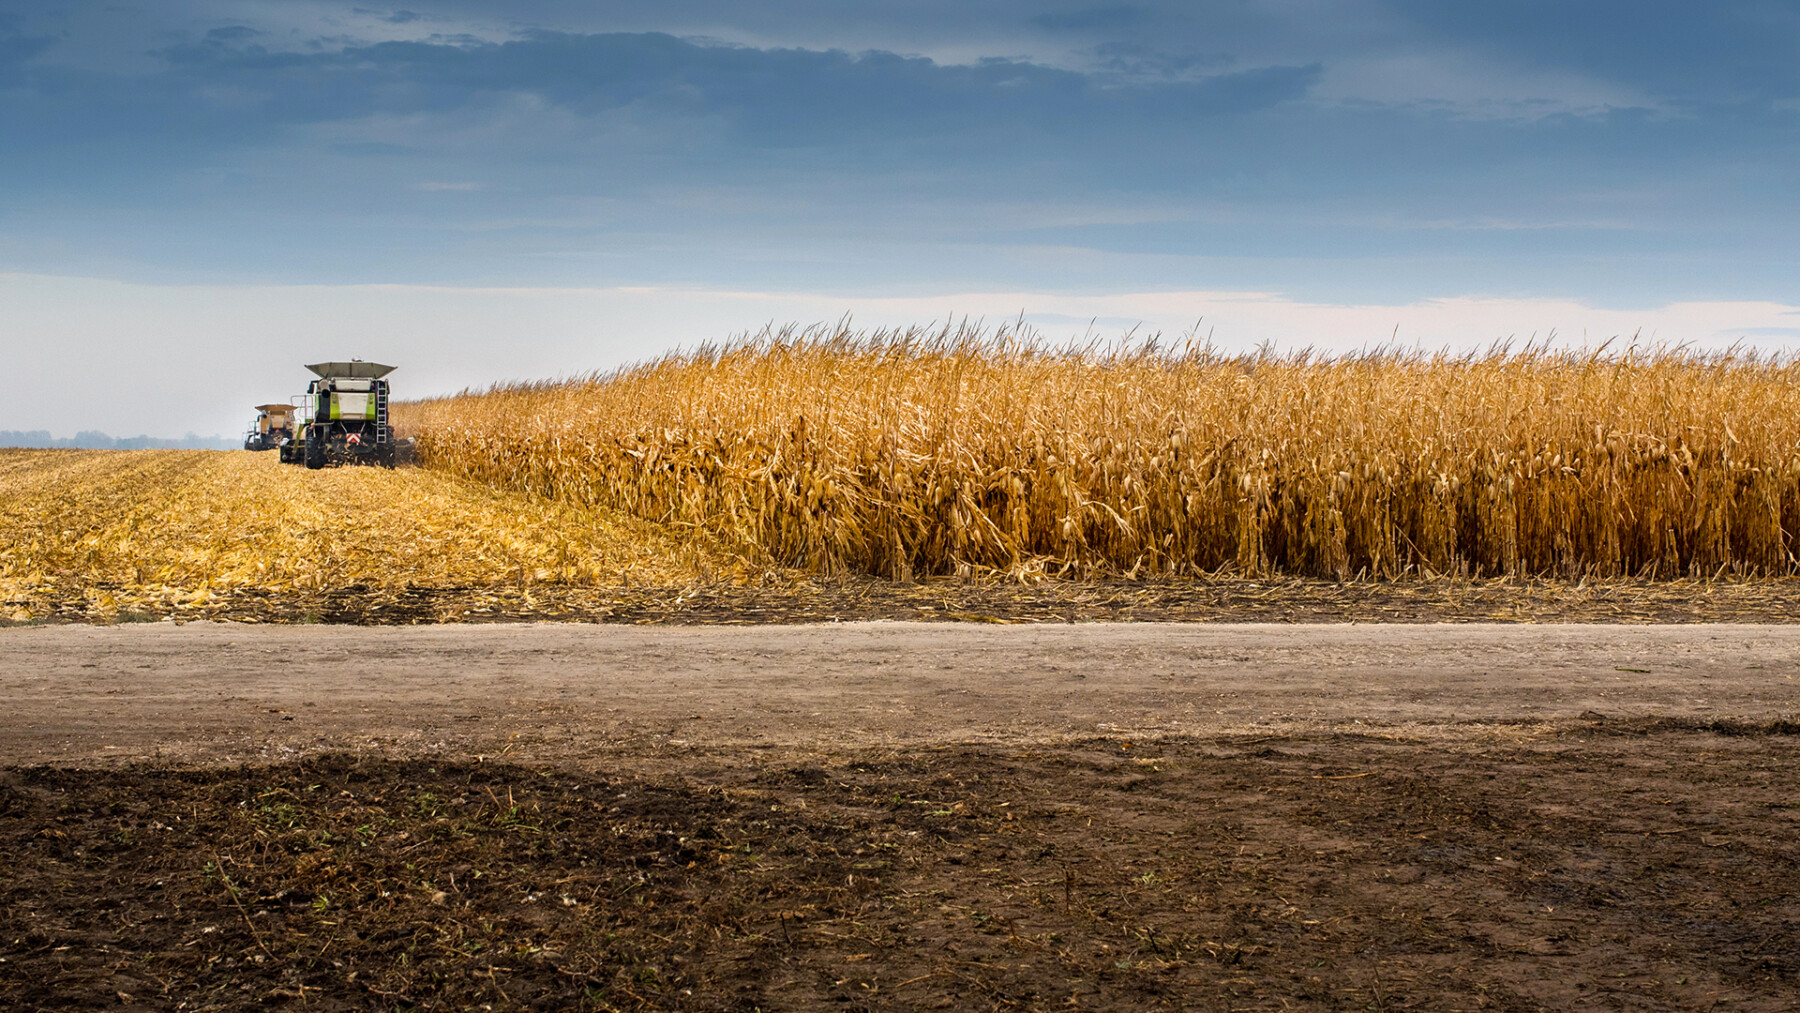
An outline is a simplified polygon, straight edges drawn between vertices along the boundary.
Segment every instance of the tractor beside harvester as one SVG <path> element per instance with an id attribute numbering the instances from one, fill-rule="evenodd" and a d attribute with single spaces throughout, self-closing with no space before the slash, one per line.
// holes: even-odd
<path id="1" fill-rule="evenodd" d="M 246 433 L 244 443 L 244 450 L 260 451 L 280 448 L 284 440 L 291 440 L 294 434 L 295 406 L 288 404 L 266 404 L 256 406 L 259 414 Z"/>

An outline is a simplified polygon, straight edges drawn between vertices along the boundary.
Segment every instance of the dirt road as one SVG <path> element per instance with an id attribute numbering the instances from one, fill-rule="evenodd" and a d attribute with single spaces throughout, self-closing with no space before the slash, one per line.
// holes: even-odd
<path id="1" fill-rule="evenodd" d="M 1658 717 L 1771 721 L 1800 712 L 1800 627 L 1732 626 L 1313 625 L 1233 626 L 1137 624 L 1012 627 L 871 623 L 749 628 L 508 625 L 377 628 L 166 624 L 0 630 L 0 763 L 86 763 L 152 757 L 177 762 L 279 759 L 301 752 L 377 747 L 405 754 L 443 751 L 564 760 L 641 748 L 917 746 L 948 742 L 1042 742 L 1098 734 L 1189 735 L 1363 725 L 1448 735 L 1477 723 L 1555 722 L 1596 714 L 1615 719 Z"/>

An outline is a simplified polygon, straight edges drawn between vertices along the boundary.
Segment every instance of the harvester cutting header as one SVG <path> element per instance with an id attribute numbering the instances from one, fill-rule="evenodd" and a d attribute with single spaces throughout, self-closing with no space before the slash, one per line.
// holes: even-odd
<path id="1" fill-rule="evenodd" d="M 303 463 L 310 469 L 324 468 L 327 464 L 372 464 L 393 468 L 400 452 L 389 423 L 389 385 L 385 378 L 396 367 L 354 359 L 306 365 L 318 378 L 310 383 L 298 407 L 300 422 L 292 439 L 280 445 L 282 462 Z"/>

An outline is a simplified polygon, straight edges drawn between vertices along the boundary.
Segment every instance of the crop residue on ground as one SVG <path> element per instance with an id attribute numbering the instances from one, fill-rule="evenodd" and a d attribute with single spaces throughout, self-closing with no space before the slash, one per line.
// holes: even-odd
<path id="1" fill-rule="evenodd" d="M 666 587 L 730 572 L 735 560 L 707 549 L 703 538 L 673 538 L 657 526 L 602 510 L 574 507 L 413 469 L 344 468 L 318 472 L 279 464 L 273 452 L 0 450 L 0 583 L 1 621 L 77 612 L 92 619 L 214 612 L 234 601 L 278 600 L 280 605 L 259 610 L 294 620 L 319 611 L 318 598 L 354 587 L 378 597 L 408 588 L 528 589 L 540 585 L 611 586 L 640 582 Z"/>
<path id="2" fill-rule="evenodd" d="M 1791 1009 L 1800 887 L 1790 735 L 1626 727 L 1522 746 L 1464 746 L 1340 736 L 1149 742 L 1097 738 L 1071 747 L 620 760 L 597 769 L 531 769 L 472 760 L 400 761 L 343 755 L 233 770 L 15 768 L 0 775 L 0 847 L 10 873 L 0 885 L 0 1002 L 21 1009 L 93 1005 L 230 1010 L 273 1003 L 320 1010 L 431 1008 L 560 1009 L 1375 1008 Z"/>

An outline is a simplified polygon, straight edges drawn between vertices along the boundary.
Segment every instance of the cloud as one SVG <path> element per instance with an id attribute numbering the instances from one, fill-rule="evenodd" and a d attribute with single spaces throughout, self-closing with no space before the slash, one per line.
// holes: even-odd
<path id="1" fill-rule="evenodd" d="M 1142 44 L 1130 42 L 1108 42 L 1092 47 L 1088 52 L 1098 69 L 1130 77 L 1158 76 L 1163 77 L 1185 77 L 1203 69 L 1211 69 L 1230 64 L 1233 60 L 1230 56 L 1217 53 L 1175 53 L 1162 51 Z"/>
<path id="2" fill-rule="evenodd" d="M 17 35 L 0 37 L 0 88 L 25 82 L 24 65 L 29 61 L 49 50 L 56 42 L 55 38 Z"/>
<path id="3" fill-rule="evenodd" d="M 1029 22 L 1050 31 L 1059 32 L 1083 32 L 1115 30 L 1135 26 L 1148 19 L 1150 13 L 1143 8 L 1126 4 L 1082 9 L 1060 13 L 1042 13 L 1031 18 Z"/>
<path id="4" fill-rule="evenodd" d="M 532 0 L 442 0 L 421 11 L 221 0 L 182 0 L 115 11 L 93 0 L 36 5 L 0 38 L 0 267 L 144 277 L 595 283 L 867 284 L 895 278 L 989 286 L 1139 284 L 1282 289 L 1312 298 L 1410 298 L 1442 291 L 1566 291 L 1625 298 L 1791 296 L 1800 213 L 1790 170 L 1800 159 L 1791 97 L 1757 105 L 1794 75 L 1767 55 L 1797 40 L 1777 5 L 1724 1 L 1682 13 L 1653 0 L 1648 12 L 1714 41 L 1736 39 L 1757 22 L 1768 39 L 1684 59 L 1663 82 L 1619 53 L 1659 54 L 1671 43 L 1660 26 L 1635 24 L 1613 0 L 1595 0 L 1613 26 L 1551 3 L 1435 5 L 1406 0 L 1293 0 L 1289 2 L 873 0 L 847 4 Z"/>
<path id="5" fill-rule="evenodd" d="M 1587 0 L 1578 4 L 1555 0 L 1510 0 L 1504 3 L 1443 3 L 1438 0 L 1390 0 L 1395 11 L 1414 25 L 1455 46 L 1477 48 L 1523 66 L 1614 81 L 1689 106 L 1771 100 L 1800 94 L 1800 63 L 1794 59 L 1796 37 L 1800 37 L 1800 12 L 1792 4 L 1755 0 L 1717 0 L 1698 4 L 1685 0 Z"/>
<path id="6" fill-rule="evenodd" d="M 628 131 L 637 150 L 776 152 L 819 149 L 861 163 L 932 157 L 945 167 L 1035 151 L 1047 155 L 1072 143 L 1104 147 L 1141 135 L 1177 140 L 1211 124 L 1301 99 L 1320 77 L 1320 65 L 1269 65 L 1137 80 L 996 57 L 958 65 L 878 50 L 859 52 L 704 44 L 659 33 L 576 34 L 540 31 L 505 42 L 394 41 L 299 50 L 270 48 L 252 28 L 233 26 L 157 51 L 162 64 L 154 73 L 130 76 L 66 70 L 38 81 L 37 91 L 0 104 L 0 130 L 26 142 L 37 132 L 36 159 L 96 144 L 128 145 L 145 169 L 158 162 L 283 142 L 300 130 L 405 122 L 439 145 L 470 131 L 539 132 L 508 140 L 512 159 L 537 160 L 587 139 Z M 402 143 L 403 138 L 340 135 L 332 144 Z"/>
<path id="7" fill-rule="evenodd" d="M 208 31 L 205 36 L 205 42 L 213 44 L 225 45 L 243 42 L 264 34 L 260 31 L 243 25 L 216 28 Z"/>
<path id="8" fill-rule="evenodd" d="M 265 121 L 316 122 L 441 111 L 500 94 L 524 94 L 587 116 L 638 106 L 665 116 L 720 117 L 739 126 L 748 143 L 793 144 L 825 143 L 849 133 L 914 134 L 1020 125 L 1061 130 L 1118 117 L 1175 123 L 1192 116 L 1248 112 L 1302 96 L 1319 74 L 1319 66 L 1269 66 L 1175 82 L 1109 88 L 1080 73 L 1004 58 L 957 66 L 877 50 L 860 53 L 704 45 L 657 33 L 588 35 L 540 32 L 498 45 L 390 42 L 311 54 L 211 45 L 180 45 L 164 51 L 171 70 L 163 85 L 178 89 L 229 86 L 265 96 L 256 114 Z"/>
<path id="9" fill-rule="evenodd" d="M 441 17 L 403 9 L 390 11 L 358 7 L 351 10 L 353 14 L 374 18 L 386 24 L 404 25 L 428 21 L 441 21 L 446 20 Z"/>
<path id="10" fill-rule="evenodd" d="M 1481 49 L 1444 47 L 1420 52 L 1382 53 L 1346 58 L 1335 62 L 1313 93 L 1318 99 L 1365 105 L 1385 105 L 1435 111 L 1462 118 L 1536 120 L 1554 116 L 1600 117 L 1623 109 L 1656 110 L 1661 101 L 1649 92 L 1597 76 L 1559 68 L 1542 68 L 1507 60 Z"/>

